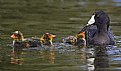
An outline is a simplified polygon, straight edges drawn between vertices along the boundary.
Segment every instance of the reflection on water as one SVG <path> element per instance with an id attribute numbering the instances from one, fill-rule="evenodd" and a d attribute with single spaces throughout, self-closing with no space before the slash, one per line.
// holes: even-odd
<path id="1" fill-rule="evenodd" d="M 50 59 L 50 63 L 53 64 L 55 63 L 55 53 L 53 48 L 51 48 L 50 51 L 50 56 L 49 54 Z"/>
<path id="2" fill-rule="evenodd" d="M 93 51 L 95 53 L 91 55 L 94 55 L 92 56 L 91 56 L 88 54 L 90 57 L 87 59 L 88 63 L 88 70 L 91 71 L 109 71 L 109 65 L 110 67 L 109 62 L 108 57 L 109 59 L 106 46 L 93 46 L 94 49 L 90 51 Z"/>
<path id="3" fill-rule="evenodd" d="M 96 47 L 95 50 L 95 58 L 94 62 L 95 70 L 93 71 L 110 71 L 108 70 L 109 66 L 109 63 L 107 51 L 106 46 L 102 46 L 100 47 Z"/>
<path id="4" fill-rule="evenodd" d="M 89 48 L 88 51 L 89 49 L 88 53 L 90 53 L 89 52 L 93 54 L 87 54 L 88 57 L 89 55 L 89 58 L 87 58 L 88 64 L 87 62 L 88 66 L 88 70 L 91 71 L 112 71 L 112 70 L 116 71 L 120 71 L 120 67 L 121 63 L 120 65 L 121 60 L 120 57 L 121 51 L 120 53 L 120 48 L 119 48 L 115 46 L 108 46 L 104 47 L 106 46 L 95 47 L 97 46 L 93 47 L 95 49 Z M 117 44 L 121 44 L 121 43 L 118 42 Z M 92 53 L 93 52 L 95 53 Z"/>

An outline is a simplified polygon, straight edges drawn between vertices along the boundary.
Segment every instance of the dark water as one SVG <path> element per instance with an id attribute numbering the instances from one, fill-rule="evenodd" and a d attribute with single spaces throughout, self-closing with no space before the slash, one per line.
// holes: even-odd
<path id="1" fill-rule="evenodd" d="M 0 0 L 0 51 L 1 49 L 0 56 L 0 70 L 5 71 L 34 71 L 85 71 L 121 71 L 121 34 L 120 36 L 121 32 L 120 30 L 121 26 L 121 12 L 121 0 Z M 77 49 L 76 47 L 68 45 L 64 45 L 62 42 L 62 38 L 69 35 L 75 35 L 87 22 L 92 14 L 95 10 L 103 10 L 109 14 L 111 20 L 111 24 L 110 29 L 114 32 L 116 44 L 113 46 L 104 47 L 103 49 L 93 48 L 87 48 Z M 10 36 L 12 32 L 16 31 L 17 30 L 21 30 L 19 31 L 23 32 L 24 36 L 28 38 L 28 37 L 35 36 L 40 37 L 43 33 L 50 32 L 55 34 L 58 36 L 54 39 L 55 45 L 55 50 L 45 50 L 41 51 L 32 49 L 33 50 L 25 50 L 21 56 L 21 57 L 23 61 L 23 65 L 19 66 L 20 65 L 14 65 L 8 64 L 9 60 L 9 54 L 10 56 L 11 47 L 8 45 L 12 44 L 12 39 L 10 39 Z M 99 50 L 100 51 L 95 51 L 95 50 Z"/>

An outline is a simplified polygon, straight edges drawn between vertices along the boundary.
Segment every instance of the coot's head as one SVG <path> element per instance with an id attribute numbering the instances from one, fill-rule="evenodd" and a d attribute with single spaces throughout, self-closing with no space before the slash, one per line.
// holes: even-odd
<path id="1" fill-rule="evenodd" d="M 52 44 L 53 38 L 55 38 L 57 36 L 51 33 L 46 33 L 44 34 L 43 35 L 40 39 L 40 41 L 42 44 L 49 45 L 51 46 Z"/>
<path id="2" fill-rule="evenodd" d="M 102 26 L 106 26 L 107 28 L 108 29 L 110 21 L 109 17 L 105 12 L 101 10 L 98 10 L 93 13 L 91 18 L 88 22 L 87 26 L 92 25 L 96 25 L 98 27 Z"/>
<path id="3" fill-rule="evenodd" d="M 22 33 L 20 31 L 17 31 L 13 32 L 13 34 L 11 36 L 12 39 L 17 40 L 22 40 L 24 38 Z"/>
<path id="4" fill-rule="evenodd" d="M 83 31 L 84 32 L 80 31 L 76 36 L 77 40 L 76 43 L 78 47 L 82 46 L 86 46 L 86 45 L 85 32 Z"/>

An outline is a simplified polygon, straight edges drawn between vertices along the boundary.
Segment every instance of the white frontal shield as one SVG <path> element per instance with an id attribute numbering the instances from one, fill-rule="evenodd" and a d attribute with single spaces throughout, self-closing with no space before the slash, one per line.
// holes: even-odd
<path id="1" fill-rule="evenodd" d="M 95 23 L 95 18 L 94 20 L 95 15 L 92 15 L 91 19 L 89 20 L 87 26 L 92 24 Z"/>

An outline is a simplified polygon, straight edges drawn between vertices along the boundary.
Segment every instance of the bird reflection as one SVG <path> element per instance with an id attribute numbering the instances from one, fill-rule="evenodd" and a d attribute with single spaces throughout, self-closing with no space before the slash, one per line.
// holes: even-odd
<path id="1" fill-rule="evenodd" d="M 109 71 L 108 68 L 109 68 L 109 64 L 107 63 L 109 63 L 108 56 L 106 48 L 106 46 L 101 46 L 99 47 L 95 47 L 95 54 L 94 67 L 95 67 L 94 71 Z"/>
<path id="2" fill-rule="evenodd" d="M 84 46 L 82 49 L 81 47 L 80 54 L 80 61 L 82 64 L 86 64 L 86 52 L 85 54 L 86 48 Z"/>
<path id="3" fill-rule="evenodd" d="M 50 58 L 50 63 L 53 64 L 55 63 L 55 54 L 54 49 L 55 48 L 51 47 L 49 56 Z"/>

